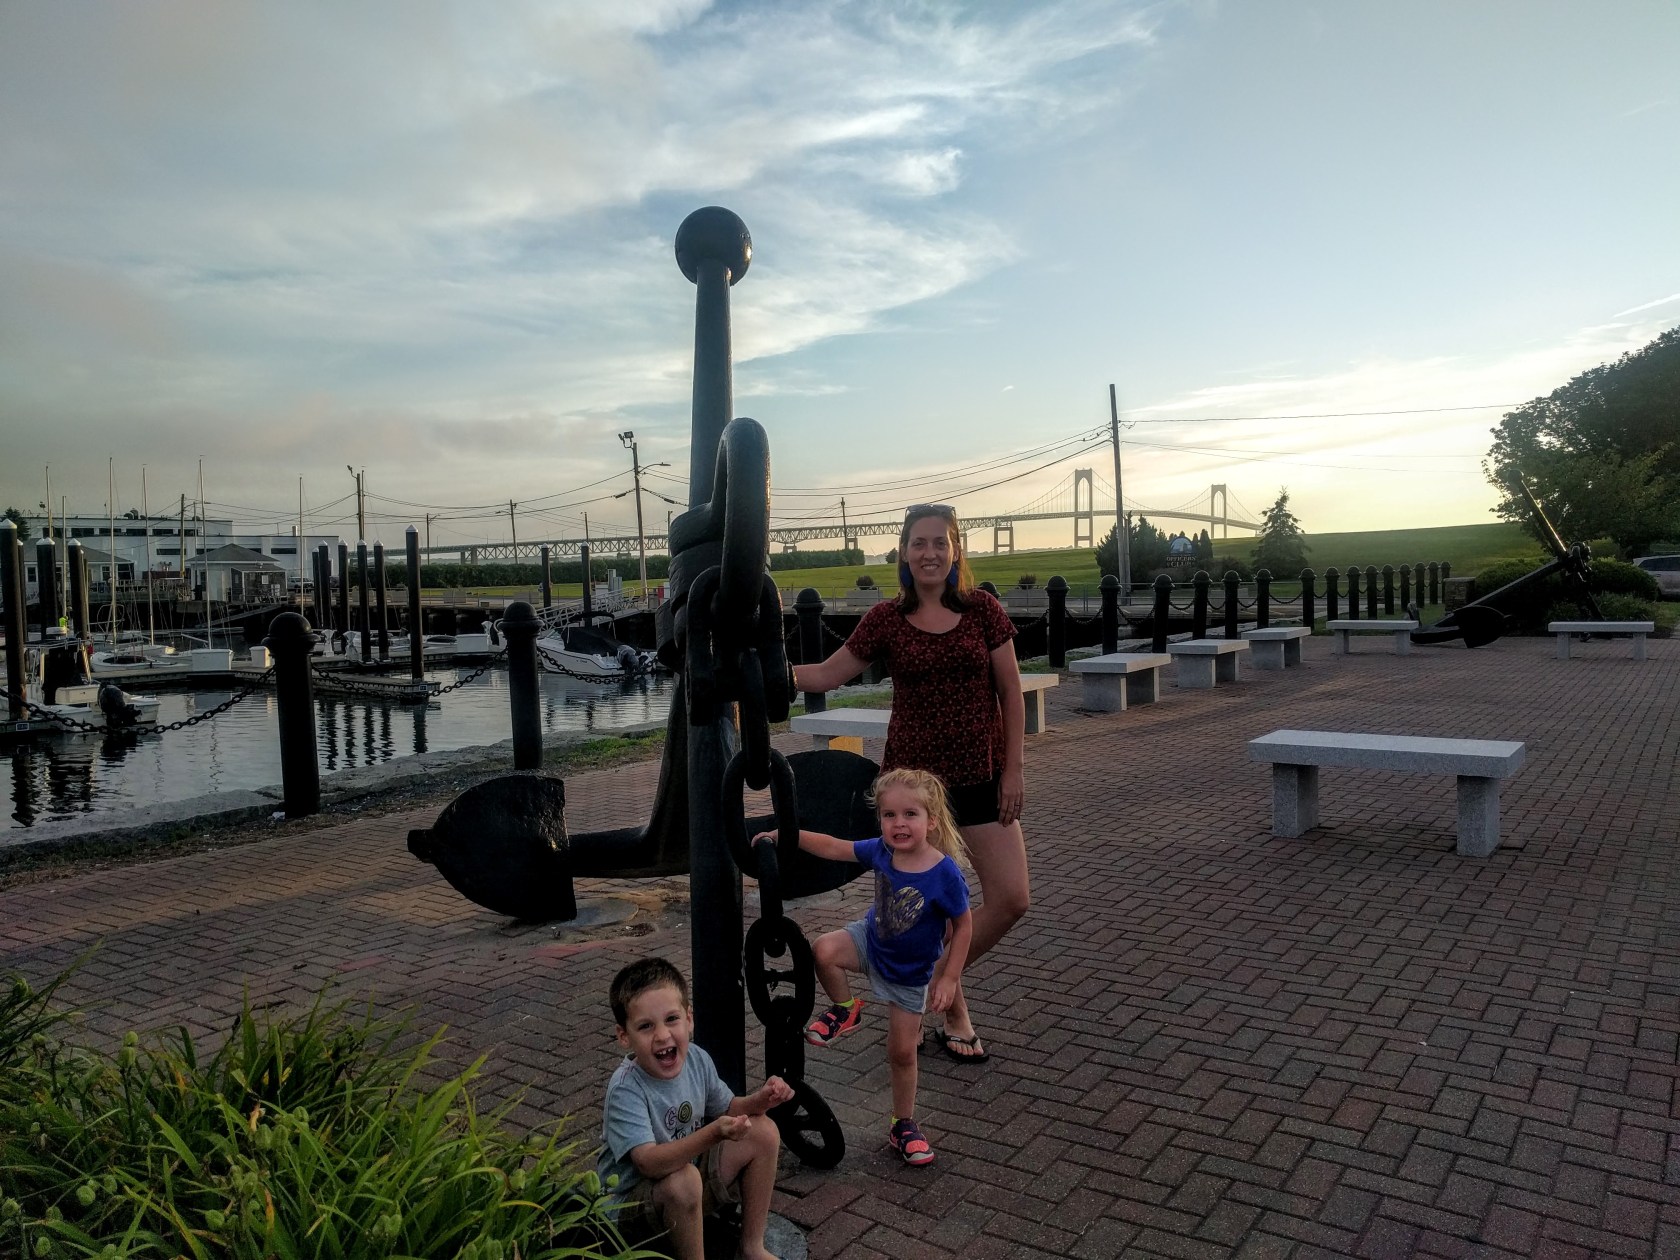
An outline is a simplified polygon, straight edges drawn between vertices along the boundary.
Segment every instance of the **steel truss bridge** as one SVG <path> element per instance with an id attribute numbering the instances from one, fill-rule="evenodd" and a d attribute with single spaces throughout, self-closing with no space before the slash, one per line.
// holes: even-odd
<path id="1" fill-rule="evenodd" d="M 1112 488 L 1087 469 L 1079 469 L 1047 494 L 1018 510 L 1002 514 L 962 517 L 966 537 L 980 530 L 991 530 L 993 552 L 1003 554 L 1014 552 L 1014 526 L 1030 521 L 1071 520 L 1073 547 L 1097 545 L 1099 520 L 1105 535 L 1114 515 Z M 666 531 L 650 531 L 642 535 L 614 535 L 586 538 L 561 538 L 422 547 L 422 558 L 443 563 L 540 562 L 542 548 L 548 547 L 551 559 L 576 559 L 586 544 L 594 558 L 635 558 L 643 542 L 650 553 L 667 552 L 669 543 Z M 858 549 L 861 538 L 898 538 L 904 518 L 897 514 L 882 519 L 809 521 L 796 525 L 770 527 L 771 542 L 790 552 L 800 542 L 833 540 L 841 548 Z M 1171 510 L 1129 506 L 1128 517 L 1191 522 L 1222 530 L 1227 538 L 1231 528 L 1258 533 L 1260 523 L 1230 514 L 1230 499 L 1225 484 L 1210 485 L 1206 512 L 1187 504 Z M 1096 492 L 1099 487 L 1106 493 L 1107 507 L 1096 506 Z"/>

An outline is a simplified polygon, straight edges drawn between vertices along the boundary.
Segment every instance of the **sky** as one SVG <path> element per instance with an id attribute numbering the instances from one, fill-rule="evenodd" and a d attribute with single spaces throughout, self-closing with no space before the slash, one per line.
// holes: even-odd
<path id="1" fill-rule="evenodd" d="M 289 529 L 303 498 L 307 531 L 355 533 L 355 468 L 364 469 L 371 542 L 425 523 L 434 543 L 573 537 L 635 530 L 630 456 L 617 434 L 636 434 L 650 525 L 686 506 L 695 291 L 673 261 L 675 228 L 694 208 L 723 204 L 747 222 L 755 254 L 732 292 L 736 409 L 771 434 L 773 524 L 896 516 L 909 501 L 944 500 L 971 517 L 1071 504 L 1074 469 L 1094 469 L 1098 511 L 1113 512 L 1108 386 L 1119 399 L 1125 501 L 1134 510 L 1205 509 L 1214 483 L 1252 520 L 1287 487 L 1292 510 L 1312 532 L 1487 522 L 1495 496 L 1480 467 L 1502 413 L 1680 324 L 1680 6 L 1666 0 L 1181 3 L 705 3 L 695 0 L 462 3 L 0 3 L 0 502 L 33 510 L 51 488 L 75 515 L 120 510 L 197 500 L 200 460 L 209 512 L 253 529 Z M 1071 544 L 1066 520 L 1016 528 L 1016 546 Z"/>

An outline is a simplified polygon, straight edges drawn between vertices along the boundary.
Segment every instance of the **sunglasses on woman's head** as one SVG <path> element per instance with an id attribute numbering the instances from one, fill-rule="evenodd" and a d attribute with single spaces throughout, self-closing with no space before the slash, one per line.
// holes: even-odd
<path id="1" fill-rule="evenodd" d="M 912 506 L 906 509 L 906 519 L 908 520 L 927 515 L 939 515 L 954 519 L 955 511 L 951 505 L 931 503 L 925 503 Z"/>

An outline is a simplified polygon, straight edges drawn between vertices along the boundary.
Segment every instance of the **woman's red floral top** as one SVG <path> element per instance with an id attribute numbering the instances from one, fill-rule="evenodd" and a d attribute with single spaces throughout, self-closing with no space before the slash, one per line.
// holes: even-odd
<path id="1" fill-rule="evenodd" d="M 909 767 L 937 772 L 952 789 L 988 781 L 1003 773 L 1005 750 L 1002 722 L 990 652 L 1014 638 L 1016 629 L 996 597 L 976 588 L 968 597 L 968 605 L 956 627 L 941 634 L 915 628 L 901 612 L 898 601 L 882 602 L 869 610 L 844 645 L 862 661 L 884 661 L 892 675 L 894 690 L 883 769 Z"/>

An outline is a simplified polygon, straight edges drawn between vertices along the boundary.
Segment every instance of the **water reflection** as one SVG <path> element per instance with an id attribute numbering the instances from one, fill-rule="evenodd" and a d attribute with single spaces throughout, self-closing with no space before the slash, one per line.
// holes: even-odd
<path id="1" fill-rule="evenodd" d="M 275 702 L 272 692 L 257 691 L 224 713 L 186 729 L 119 738 L 54 738 L 0 748 L 10 762 L 11 809 L 0 821 L 0 831 L 27 828 L 48 821 L 219 792 L 278 785 L 281 779 Z M 426 752 L 490 744 L 509 738 L 511 723 L 506 673 L 492 670 L 427 705 L 383 704 L 367 697 L 317 694 L 317 739 L 322 775 Z M 539 711 L 545 732 L 606 732 L 666 720 L 673 680 L 665 676 L 592 683 L 544 673 Z M 181 721 L 227 701 L 233 693 L 223 690 L 160 694 L 159 724 Z M 428 672 L 429 679 L 448 686 L 468 677 L 471 669 Z"/>

